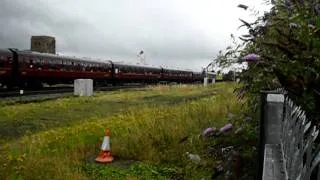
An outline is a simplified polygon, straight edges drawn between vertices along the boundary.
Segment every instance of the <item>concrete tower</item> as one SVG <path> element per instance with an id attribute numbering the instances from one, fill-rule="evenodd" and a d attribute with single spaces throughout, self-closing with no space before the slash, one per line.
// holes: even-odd
<path id="1" fill-rule="evenodd" d="M 56 52 L 56 44 L 55 39 L 54 37 L 46 36 L 32 36 L 31 39 L 31 51 L 36 51 L 42 53 L 48 53 L 55 54 Z"/>

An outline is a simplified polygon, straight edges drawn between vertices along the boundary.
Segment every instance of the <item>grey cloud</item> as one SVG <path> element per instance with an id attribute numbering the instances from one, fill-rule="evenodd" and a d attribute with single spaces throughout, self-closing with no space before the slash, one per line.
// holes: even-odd
<path id="1" fill-rule="evenodd" d="M 4 48 L 13 47 L 21 49 L 28 49 L 30 46 L 30 37 L 33 35 L 50 35 L 56 37 L 57 47 L 57 51 L 72 55 L 89 56 L 115 59 L 125 61 L 135 61 L 136 53 L 142 49 L 146 52 L 147 60 L 150 64 L 163 65 L 163 64 L 186 67 L 187 68 L 205 66 L 208 62 L 219 50 L 223 48 L 224 42 L 213 41 L 213 39 L 207 36 L 205 31 L 195 26 L 192 21 L 185 16 L 184 12 L 179 10 L 181 3 L 163 0 L 159 1 L 139 0 L 141 1 L 121 0 L 114 1 L 100 0 L 93 1 L 81 0 L 34 0 L 30 1 L 22 0 L 0 0 L 0 24 L 2 28 L 0 31 L 0 48 Z M 217 40 L 224 37 L 216 37 Z"/>

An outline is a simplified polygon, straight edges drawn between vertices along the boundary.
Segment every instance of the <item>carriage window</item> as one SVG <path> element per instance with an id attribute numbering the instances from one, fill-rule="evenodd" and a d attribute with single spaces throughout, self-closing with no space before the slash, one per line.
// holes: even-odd
<path id="1" fill-rule="evenodd" d="M 81 67 L 80 63 L 77 63 L 76 68 L 78 70 L 82 69 L 81 68 Z"/>
<path id="2" fill-rule="evenodd" d="M 84 67 L 85 71 L 90 71 L 90 64 L 85 63 L 85 66 Z"/>
<path id="3" fill-rule="evenodd" d="M 56 68 L 55 61 L 54 60 L 50 60 L 49 63 L 49 69 L 51 70 L 55 70 Z"/>
<path id="4" fill-rule="evenodd" d="M 107 72 L 108 69 L 106 65 L 102 64 L 102 66 L 103 72 Z"/>
<path id="5" fill-rule="evenodd" d="M 100 71 L 103 72 L 105 71 L 105 66 L 102 64 L 98 65 L 100 66 Z"/>
<path id="6" fill-rule="evenodd" d="M 86 64 L 85 63 L 81 63 L 81 69 L 82 71 L 86 71 Z"/>
<path id="7" fill-rule="evenodd" d="M 129 67 L 126 67 L 122 69 L 122 72 L 127 73 L 131 73 L 129 72 L 135 71 L 133 69 Z"/>
<path id="8" fill-rule="evenodd" d="M 89 64 L 89 69 L 92 73 L 94 70 L 94 64 Z"/>
<path id="9" fill-rule="evenodd" d="M 96 65 L 94 64 L 92 64 L 92 68 L 91 66 L 92 71 L 96 71 Z"/>
<path id="10" fill-rule="evenodd" d="M 66 60 L 65 62 L 64 60 L 64 65 L 66 70 L 68 71 L 72 70 L 71 64 L 72 64 L 70 60 Z"/>
<path id="11" fill-rule="evenodd" d="M 32 68 L 33 68 L 33 60 L 31 58 L 29 61 L 29 67 Z"/>
<path id="12" fill-rule="evenodd" d="M 41 66 L 41 60 L 39 59 L 35 59 L 34 63 L 34 67 L 38 69 L 41 69 L 42 64 Z"/>
<path id="13" fill-rule="evenodd" d="M 97 71 L 100 72 L 101 70 L 101 65 L 99 64 L 97 64 Z"/>

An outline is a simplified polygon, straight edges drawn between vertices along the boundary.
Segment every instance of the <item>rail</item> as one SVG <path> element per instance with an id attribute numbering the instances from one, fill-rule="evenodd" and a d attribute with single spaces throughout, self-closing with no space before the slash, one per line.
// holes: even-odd
<path id="1" fill-rule="evenodd" d="M 320 152 L 319 139 L 318 137 L 319 131 L 315 126 L 311 126 L 311 121 L 307 119 L 304 111 L 300 107 L 295 105 L 292 100 L 289 99 L 284 91 L 278 90 L 276 91 L 265 91 L 261 92 L 261 110 L 260 133 L 260 160 L 259 179 L 268 180 L 311 180 L 309 179 L 320 180 Z"/>
<path id="2" fill-rule="evenodd" d="M 70 92 L 70 93 L 74 91 L 74 88 L 72 87 L 63 87 L 61 88 L 45 88 L 41 90 L 24 90 L 22 94 L 21 95 L 20 90 L 6 91 L 0 91 L 0 100 L 1 98 L 16 97 L 21 97 L 37 95 L 52 94 L 66 93 Z M 93 89 L 96 91 L 108 91 L 121 89 L 134 88 L 138 88 L 145 87 L 142 85 L 125 85 L 121 86 L 117 86 L 101 87 L 97 87 Z"/>

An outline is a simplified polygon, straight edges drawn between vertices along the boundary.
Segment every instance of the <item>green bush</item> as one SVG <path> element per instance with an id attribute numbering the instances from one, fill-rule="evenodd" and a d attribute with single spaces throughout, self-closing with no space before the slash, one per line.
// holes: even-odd
<path id="1" fill-rule="evenodd" d="M 243 62 L 243 57 L 248 54 L 255 54 L 260 57 L 248 62 L 248 68 L 241 74 L 241 78 L 243 85 L 238 91 L 240 96 L 247 94 L 250 98 L 251 106 L 256 109 L 259 101 L 259 91 L 262 89 L 274 89 L 282 86 L 288 92 L 288 96 L 292 99 L 306 111 L 307 117 L 312 118 L 314 124 L 319 123 L 320 118 L 319 111 L 316 109 L 320 107 L 320 33 L 320 3 L 310 0 L 275 0 L 270 2 L 271 10 L 262 16 L 257 18 L 255 22 L 251 23 L 241 20 L 243 24 L 248 30 L 248 34 L 239 37 L 242 41 L 241 45 L 236 44 L 234 48 L 228 47 L 225 54 L 220 53 L 218 57 L 218 62 L 223 65 L 232 63 Z M 230 57 L 238 59 L 237 62 L 229 60 Z"/>

